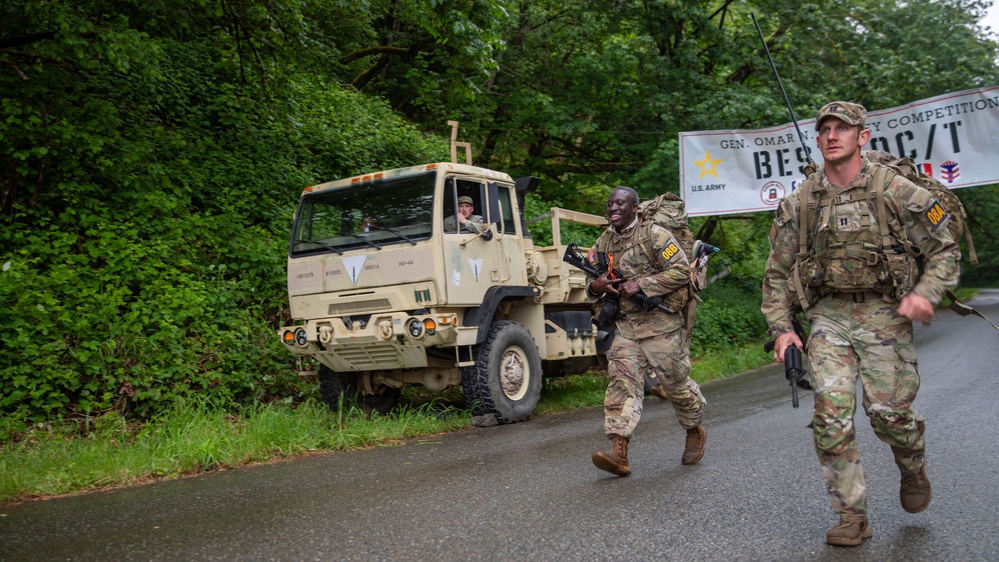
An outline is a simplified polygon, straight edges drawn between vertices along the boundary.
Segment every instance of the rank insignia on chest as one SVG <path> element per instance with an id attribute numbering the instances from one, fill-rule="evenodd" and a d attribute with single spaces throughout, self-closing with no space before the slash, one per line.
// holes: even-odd
<path id="1" fill-rule="evenodd" d="M 924 215 L 929 223 L 935 228 L 939 226 L 944 220 L 948 218 L 948 214 L 938 201 L 934 201 L 924 212 Z"/>
<path id="2" fill-rule="evenodd" d="M 664 259 L 668 260 L 672 260 L 680 250 L 676 244 L 671 242 L 661 251 L 661 255 Z"/>

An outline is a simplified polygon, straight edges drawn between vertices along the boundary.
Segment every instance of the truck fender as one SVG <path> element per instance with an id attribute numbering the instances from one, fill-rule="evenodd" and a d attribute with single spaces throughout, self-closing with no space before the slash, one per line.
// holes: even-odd
<path id="1" fill-rule="evenodd" d="M 540 289 L 532 286 L 494 286 L 487 290 L 480 305 L 469 309 L 464 316 L 463 325 L 467 327 L 474 326 L 478 328 L 475 345 L 481 344 L 486 338 L 498 307 L 504 301 L 540 297 Z"/>

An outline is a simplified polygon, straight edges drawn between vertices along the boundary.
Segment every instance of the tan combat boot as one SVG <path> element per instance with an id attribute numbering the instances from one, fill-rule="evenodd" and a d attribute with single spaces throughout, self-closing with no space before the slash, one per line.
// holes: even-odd
<path id="1" fill-rule="evenodd" d="M 601 451 L 596 451 L 592 453 L 592 461 L 595 466 L 603 470 L 619 476 L 627 476 L 631 474 L 630 464 L 627 457 L 629 440 L 628 438 L 620 435 L 612 434 L 610 438 L 612 442 L 612 449 L 610 453 L 605 453 Z"/>
<path id="2" fill-rule="evenodd" d="M 914 474 L 909 476 L 902 475 L 900 485 L 900 499 L 902 507 L 906 512 L 913 513 L 921 512 L 927 508 L 931 499 L 931 486 L 924 470 L 920 470 Z"/>
<path id="3" fill-rule="evenodd" d="M 860 545 L 863 539 L 870 539 L 873 535 L 873 531 L 867 520 L 860 522 L 850 522 L 842 521 L 827 532 L 827 536 L 826 540 L 827 544 L 837 546 L 856 546 Z"/>
<path id="4" fill-rule="evenodd" d="M 687 430 L 685 449 L 682 455 L 681 463 L 685 465 L 691 465 L 696 463 L 703 457 L 706 438 L 706 430 L 702 425 L 695 428 Z"/>
<path id="5" fill-rule="evenodd" d="M 921 469 L 910 475 L 902 472 L 899 491 L 901 505 L 906 512 L 913 513 L 921 512 L 927 508 L 931 499 L 931 486 L 925 471 L 925 462 L 923 460 Z M 922 457 L 922 451 L 916 452 L 895 447 L 890 447 L 901 472 L 903 466 L 911 466 L 913 458 Z M 906 465 L 902 462 L 906 460 L 910 461 Z"/>

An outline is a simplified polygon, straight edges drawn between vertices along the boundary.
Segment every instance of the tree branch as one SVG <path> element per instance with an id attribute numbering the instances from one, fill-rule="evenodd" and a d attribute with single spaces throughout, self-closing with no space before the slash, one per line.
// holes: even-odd
<path id="1" fill-rule="evenodd" d="M 400 55 L 406 53 L 408 49 L 400 47 L 383 45 L 363 49 L 341 57 L 340 62 L 344 64 L 347 64 L 361 58 L 373 55 L 395 54 Z"/>

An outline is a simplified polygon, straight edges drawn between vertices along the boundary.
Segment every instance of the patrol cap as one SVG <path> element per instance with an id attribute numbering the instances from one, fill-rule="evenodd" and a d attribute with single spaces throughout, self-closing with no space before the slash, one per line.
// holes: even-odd
<path id="1" fill-rule="evenodd" d="M 458 199 L 458 204 L 466 203 L 470 205 L 473 205 L 473 201 L 471 197 L 469 196 L 459 196 Z"/>
<path id="2" fill-rule="evenodd" d="M 848 124 L 858 126 L 862 129 L 866 128 L 866 109 L 861 105 L 849 102 L 841 101 L 835 101 L 827 104 L 820 109 L 817 115 L 815 127 L 818 131 L 823 120 L 827 117 L 836 117 Z"/>

